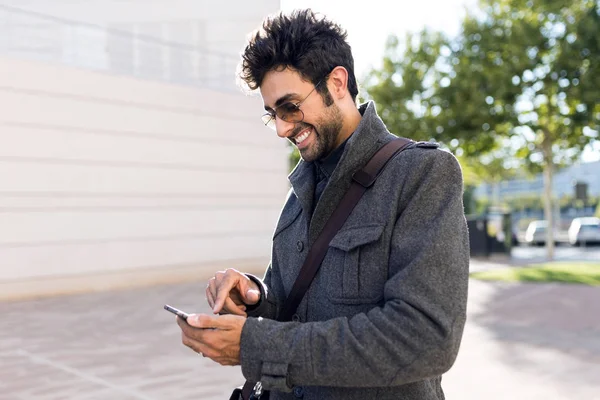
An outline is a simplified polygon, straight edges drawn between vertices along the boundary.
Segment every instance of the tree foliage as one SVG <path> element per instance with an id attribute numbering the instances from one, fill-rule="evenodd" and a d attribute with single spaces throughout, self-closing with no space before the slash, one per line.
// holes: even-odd
<path id="1" fill-rule="evenodd" d="M 427 30 L 407 36 L 404 43 L 393 37 L 389 40 L 382 68 L 371 73 L 365 85 L 369 96 L 376 101 L 380 114 L 390 130 L 402 136 L 439 141 L 458 156 L 462 156 L 478 167 L 472 167 L 485 179 L 492 182 L 508 178 L 514 171 L 545 172 L 545 193 L 550 193 L 553 172 L 557 166 L 567 165 L 579 158 L 585 146 L 598 138 L 600 127 L 600 0 L 482 0 L 478 9 L 471 11 L 462 22 L 461 34 L 452 38 Z M 550 196 L 546 196 L 548 214 L 552 207 Z"/>
<path id="2" fill-rule="evenodd" d="M 421 139 L 434 139 L 444 143 L 451 151 L 471 157 L 476 156 L 483 165 L 502 158 L 505 169 L 526 167 L 532 172 L 540 172 L 544 164 L 544 144 L 550 144 L 551 160 L 554 165 L 567 164 L 578 157 L 586 144 L 598 138 L 600 119 L 600 16 L 598 0 L 483 0 L 480 7 L 465 18 L 460 35 L 454 38 L 426 30 L 416 34 L 409 34 L 403 42 L 394 37 L 389 39 L 382 69 L 371 73 L 365 85 L 369 97 L 377 102 L 379 112 L 390 129 L 398 134 Z M 494 167 L 494 174 L 503 173 Z"/>

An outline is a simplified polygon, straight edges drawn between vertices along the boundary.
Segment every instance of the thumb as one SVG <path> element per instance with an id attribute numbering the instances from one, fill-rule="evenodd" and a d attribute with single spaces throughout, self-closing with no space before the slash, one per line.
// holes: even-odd
<path id="1" fill-rule="evenodd" d="M 259 300 L 261 295 L 259 290 L 251 288 L 248 288 L 244 294 L 244 303 L 251 305 L 258 303 Z"/>
<path id="2" fill-rule="evenodd" d="M 206 329 L 210 329 L 215 327 L 218 323 L 218 319 L 210 315 L 204 314 L 190 314 L 186 321 L 190 326 L 197 328 Z"/>

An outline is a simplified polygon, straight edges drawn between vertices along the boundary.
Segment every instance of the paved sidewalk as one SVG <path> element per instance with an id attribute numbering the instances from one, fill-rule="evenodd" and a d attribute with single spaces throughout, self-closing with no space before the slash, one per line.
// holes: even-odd
<path id="1" fill-rule="evenodd" d="M 0 304 L 0 400 L 116 399 L 173 400 L 194 399 L 223 400 L 233 387 L 244 382 L 239 367 L 223 367 L 196 355 L 180 343 L 180 333 L 173 316 L 161 309 L 165 302 L 186 310 L 207 312 L 201 283 L 186 284 L 62 297 Z M 600 288 L 569 285 L 550 285 L 486 283 L 472 280 L 470 285 L 469 318 L 457 363 L 443 379 L 447 400 L 503 400 L 508 399 L 527 400 L 600 399 Z"/>
<path id="2" fill-rule="evenodd" d="M 524 400 L 600 400 L 600 287 L 558 284 L 511 284 L 486 282 L 471 280 L 469 300 L 468 319 L 458 359 L 452 369 L 445 375 L 443 384 L 448 400 L 503 400 L 507 399 Z"/>

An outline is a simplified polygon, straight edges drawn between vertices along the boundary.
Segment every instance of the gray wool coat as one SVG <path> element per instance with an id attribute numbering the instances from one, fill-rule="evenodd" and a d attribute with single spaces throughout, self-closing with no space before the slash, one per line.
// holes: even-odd
<path id="1" fill-rule="evenodd" d="M 390 161 L 375 183 L 365 194 L 331 243 L 322 265 L 291 322 L 279 322 L 275 319 L 300 270 L 309 249 L 338 203 L 350 186 L 353 173 L 361 168 L 381 146 L 394 138 L 377 115 L 374 103 L 361 105 L 362 120 L 347 144 L 341 159 L 313 212 L 314 177 L 313 164 L 301 161 L 289 177 L 292 185 L 273 235 L 271 262 L 263 279 L 251 278 L 261 283 L 262 299 L 258 305 L 250 309 L 241 336 L 241 363 L 243 375 L 251 381 L 261 381 L 264 388 L 271 389 L 271 400 L 303 398 L 307 400 L 346 399 L 444 400 L 440 376 L 451 367 L 457 355 L 465 323 L 469 258 L 468 236 L 462 201 L 462 178 L 460 166 L 454 156 L 429 143 L 420 143 L 402 152 Z"/>

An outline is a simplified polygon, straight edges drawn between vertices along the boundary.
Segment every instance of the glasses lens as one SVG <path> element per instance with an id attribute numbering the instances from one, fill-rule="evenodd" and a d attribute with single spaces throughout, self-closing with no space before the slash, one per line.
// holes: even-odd
<path id="1" fill-rule="evenodd" d="M 303 114 L 301 110 L 293 103 L 289 102 L 290 103 L 285 103 L 281 105 L 277 108 L 277 113 L 278 117 L 287 122 L 295 123 L 300 122 L 303 118 Z"/>
<path id="2" fill-rule="evenodd" d="M 267 113 L 263 115 L 262 115 L 261 119 L 263 123 L 267 126 L 271 127 L 271 125 L 275 126 L 275 118 L 271 114 Z"/>
<path id="3" fill-rule="evenodd" d="M 272 129 L 276 129 L 276 119 L 274 118 L 270 118 L 270 120 L 266 123 L 264 124 L 268 127 Z"/>

